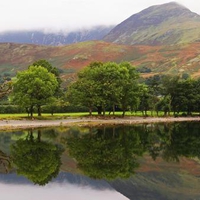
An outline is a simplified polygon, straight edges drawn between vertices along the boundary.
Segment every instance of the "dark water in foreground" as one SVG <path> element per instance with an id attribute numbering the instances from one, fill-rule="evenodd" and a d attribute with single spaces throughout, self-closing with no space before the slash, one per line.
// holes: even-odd
<path id="1" fill-rule="evenodd" d="M 55 199 L 92 200 L 144 199 L 200 199 L 200 124 L 196 122 L 182 123 L 158 124 L 150 124 L 130 126 L 112 126 L 90 127 L 63 127 L 51 129 L 33 129 L 21 131 L 5 132 L 0 132 L 0 176 L 1 200 L 34 200 L 38 199 L 47 200 Z"/>

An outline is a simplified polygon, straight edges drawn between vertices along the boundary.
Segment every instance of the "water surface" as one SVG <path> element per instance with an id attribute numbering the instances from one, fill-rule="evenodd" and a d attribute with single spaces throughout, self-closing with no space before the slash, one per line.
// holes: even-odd
<path id="1" fill-rule="evenodd" d="M 3 190 L 2 194 L 3 199 L 24 199 L 28 200 L 37 199 L 75 199 L 79 200 L 86 199 L 161 199 L 200 199 L 200 126 L 198 122 L 183 122 L 185 123 L 153 124 L 126 126 L 75 127 L 68 127 L 33 129 L 0 133 L 0 169 L 1 173 L 0 178 L 0 186 Z"/>

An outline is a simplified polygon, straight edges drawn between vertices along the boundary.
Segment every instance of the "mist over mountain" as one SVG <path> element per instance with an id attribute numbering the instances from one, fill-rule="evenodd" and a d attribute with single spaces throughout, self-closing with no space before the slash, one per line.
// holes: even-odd
<path id="1" fill-rule="evenodd" d="M 65 33 L 64 32 L 58 33 L 46 33 L 42 31 L 16 31 L 0 33 L 0 41 L 1 43 L 10 42 L 15 43 L 19 43 L 23 44 L 24 43 L 28 44 L 47 45 L 57 46 L 75 43 L 92 40 L 100 40 L 114 27 L 112 26 L 98 26 L 88 29 L 81 29 L 76 31 L 72 31 Z"/>
<path id="2" fill-rule="evenodd" d="M 37 31 L 23 32 L 16 32 L 0 34 L 0 42 L 0 73 L 2 78 L 15 76 L 17 72 L 26 69 L 31 64 L 37 60 L 41 59 L 45 59 L 50 62 L 53 66 L 58 67 L 61 72 L 61 77 L 65 83 L 71 82 L 74 78 L 77 72 L 90 63 L 96 61 L 107 62 L 111 61 L 116 62 L 128 61 L 138 69 L 146 77 L 150 75 L 161 74 L 177 74 L 181 75 L 185 73 L 190 75 L 196 78 L 200 77 L 200 38 L 200 16 L 184 7 L 176 3 L 172 3 L 164 4 L 150 7 L 132 16 L 111 30 L 112 27 L 107 27 L 101 26 L 94 29 L 78 31 L 66 34 L 46 33 Z M 104 36 L 105 41 L 99 41 Z M 65 46 L 64 44 L 71 44 Z"/>
<path id="3" fill-rule="evenodd" d="M 111 42 L 122 44 L 127 44 L 156 45 L 166 45 L 186 43 L 196 42 L 199 41 L 200 29 L 200 16 L 197 14 L 192 12 L 185 7 L 174 2 L 165 4 L 152 6 L 138 13 L 133 15 L 115 27 L 109 34 L 104 37 L 104 41 Z"/>
<path id="4" fill-rule="evenodd" d="M 67 33 L 60 32 L 50 33 L 46 33 L 42 31 L 20 31 L 0 33 L 0 42 L 26 43 L 31 44 L 56 46 L 69 44 L 93 40 L 103 40 L 107 42 L 129 45 L 163 45 L 180 44 L 196 42 L 200 41 L 199 37 L 200 35 L 200 15 L 192 12 L 187 8 L 179 4 L 174 2 L 164 4 L 160 5 L 155 5 L 141 11 L 141 12 L 134 14 L 127 19 L 116 26 L 97 26 L 92 28 L 82 29 L 76 31 L 72 31 Z"/>

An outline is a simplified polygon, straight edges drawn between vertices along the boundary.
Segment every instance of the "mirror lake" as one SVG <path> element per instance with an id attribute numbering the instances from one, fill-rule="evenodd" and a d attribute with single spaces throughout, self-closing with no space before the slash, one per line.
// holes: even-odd
<path id="1" fill-rule="evenodd" d="M 80 126 L 47 128 L 4 131 L 0 131 L 0 176 L 1 198 L 8 200 L 34 200 L 38 199 L 47 200 L 59 199 L 88 200 L 93 199 L 97 200 L 101 199 L 106 200 L 141 199 L 200 199 L 200 122 L 177 122 L 175 123 L 158 123 L 150 124 L 103 126 Z"/>

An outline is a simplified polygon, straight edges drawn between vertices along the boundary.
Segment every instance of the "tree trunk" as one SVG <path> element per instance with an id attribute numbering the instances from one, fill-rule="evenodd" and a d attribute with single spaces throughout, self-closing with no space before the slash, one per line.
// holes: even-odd
<path id="1" fill-rule="evenodd" d="M 26 108 L 26 112 L 27 112 L 29 118 L 30 111 L 29 113 L 29 108 Z"/>
<path id="2" fill-rule="evenodd" d="M 102 106 L 97 106 L 98 115 L 101 115 L 102 111 Z"/>
<path id="3" fill-rule="evenodd" d="M 31 119 L 33 118 L 33 106 L 30 106 L 30 113 L 29 111 Z"/>
<path id="4" fill-rule="evenodd" d="M 38 112 L 38 116 L 41 116 L 41 106 L 39 104 L 37 107 Z"/>
<path id="5" fill-rule="evenodd" d="M 103 116 L 105 116 L 105 106 L 103 106 Z"/>
<path id="6" fill-rule="evenodd" d="M 89 108 L 89 115 L 92 116 L 92 108 Z"/>
<path id="7" fill-rule="evenodd" d="M 115 114 L 115 105 L 113 105 L 113 117 Z"/>
<path id="8" fill-rule="evenodd" d="M 122 117 L 126 116 L 125 115 L 125 111 L 126 112 L 124 108 L 123 110 Z"/>

